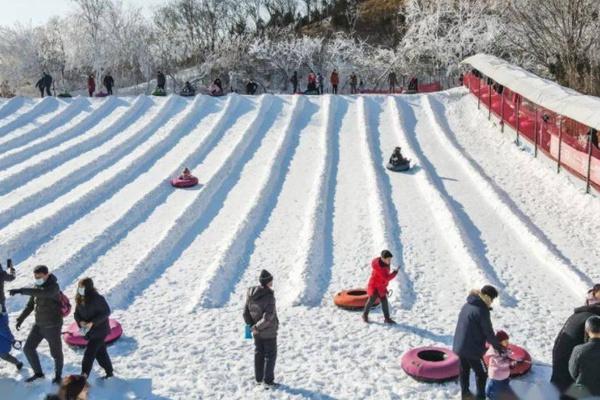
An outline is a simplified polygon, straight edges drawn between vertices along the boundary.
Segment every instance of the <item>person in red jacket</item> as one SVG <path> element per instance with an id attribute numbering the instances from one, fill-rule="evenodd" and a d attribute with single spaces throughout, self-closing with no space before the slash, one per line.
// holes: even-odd
<path id="1" fill-rule="evenodd" d="M 384 322 L 390 324 L 396 324 L 390 317 L 389 312 L 389 306 L 387 298 L 387 287 L 390 281 L 396 277 L 398 270 L 391 271 L 390 267 L 393 256 L 389 250 L 383 250 L 380 257 L 373 259 L 371 264 L 372 272 L 368 283 L 367 294 L 370 296 L 364 309 L 362 317 L 364 322 L 369 323 L 368 315 L 377 298 L 379 298 L 381 303 L 384 316 Z"/>
<path id="2" fill-rule="evenodd" d="M 339 75 L 336 69 L 335 68 L 331 74 L 330 81 L 330 82 L 332 86 L 332 92 L 333 94 L 337 94 L 339 82 Z"/>
<path id="3" fill-rule="evenodd" d="M 92 97 L 95 91 L 95 87 L 96 88 L 94 76 L 91 73 L 88 78 L 87 84 L 89 96 Z"/>

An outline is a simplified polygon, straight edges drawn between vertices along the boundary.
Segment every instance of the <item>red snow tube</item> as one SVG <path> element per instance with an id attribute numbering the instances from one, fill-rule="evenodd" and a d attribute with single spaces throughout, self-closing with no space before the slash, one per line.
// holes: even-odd
<path id="1" fill-rule="evenodd" d="M 509 354 L 510 358 L 516 361 L 516 364 L 510 368 L 510 377 L 516 377 L 527 374 L 531 370 L 532 364 L 532 359 L 529 353 L 523 348 L 519 346 L 513 344 L 509 344 L 508 349 Z M 487 367 L 489 363 L 489 356 L 484 356 L 484 361 Z M 489 347 L 489 344 L 486 346 Z"/>
<path id="2" fill-rule="evenodd" d="M 189 179 L 182 179 L 178 177 L 176 178 L 171 179 L 171 185 L 175 187 L 182 188 L 186 188 L 196 186 L 198 183 L 198 178 L 196 177 L 192 177 Z"/>
<path id="3" fill-rule="evenodd" d="M 365 289 L 352 289 L 348 290 L 345 290 L 338 293 L 334 296 L 334 304 L 339 307 L 344 309 L 351 310 L 362 310 L 365 306 L 369 297 Z M 373 307 L 379 305 L 380 300 L 376 299 Z"/>
<path id="4" fill-rule="evenodd" d="M 73 322 L 63 334 L 63 338 L 66 343 L 71 346 L 78 347 L 86 347 L 88 342 L 80 333 L 79 328 L 76 322 Z M 122 327 L 118 321 L 109 318 L 110 331 L 105 340 L 106 343 L 109 344 L 113 343 L 121 337 L 123 333 Z"/>
<path id="5" fill-rule="evenodd" d="M 448 381 L 456 379 L 459 375 L 459 358 L 455 353 L 448 349 L 432 346 L 427 347 L 421 347 L 410 350 L 403 355 L 401 361 L 401 367 L 411 377 L 418 381 L 431 383 Z"/>

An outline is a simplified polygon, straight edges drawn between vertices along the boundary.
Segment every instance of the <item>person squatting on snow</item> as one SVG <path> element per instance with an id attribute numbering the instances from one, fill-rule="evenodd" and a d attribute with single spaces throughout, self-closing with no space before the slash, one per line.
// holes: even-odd
<path id="1" fill-rule="evenodd" d="M 109 318 L 111 311 L 104 297 L 98 293 L 91 278 L 85 278 L 79 281 L 75 299 L 76 305 L 74 317 L 83 335 L 88 341 L 82 362 L 81 375 L 89 377 L 95 359 L 105 371 L 105 376 L 101 379 L 107 379 L 113 376 L 113 369 L 111 360 L 107 351 L 105 340 L 106 336 L 110 333 Z"/>
<path id="2" fill-rule="evenodd" d="M 482 400 L 486 398 L 485 393 L 487 377 L 485 365 L 482 358 L 486 351 L 486 342 L 490 344 L 500 355 L 504 355 L 506 351 L 497 339 L 492 325 L 490 313 L 492 303 L 498 296 L 498 291 L 492 286 L 486 285 L 480 290 L 472 290 L 468 296 L 459 314 L 453 341 L 453 351 L 460 357 L 460 382 L 462 399 L 473 399 Z M 471 368 L 475 371 L 477 392 L 475 398 L 469 388 Z"/>
<path id="3" fill-rule="evenodd" d="M 510 367 L 516 364 L 516 360 L 511 359 L 508 354 L 509 337 L 506 332 L 501 330 L 496 333 L 496 338 L 500 343 L 505 352 L 502 354 L 492 347 L 489 348 L 486 354 L 489 358 L 488 373 L 489 381 L 486 390 L 486 395 L 489 400 L 516 400 L 517 398 L 510 385 Z"/>
<path id="4" fill-rule="evenodd" d="M 8 314 L 5 304 L 4 286 L 4 282 L 8 282 L 12 281 L 16 278 L 16 274 L 15 270 L 12 266 L 12 261 L 8 260 L 7 270 L 5 271 L 0 263 L 0 359 L 4 360 L 14 365 L 20 371 L 23 365 L 17 358 L 16 358 L 10 354 L 12 346 L 15 341 L 10 328 Z"/>
<path id="5" fill-rule="evenodd" d="M 221 80 L 218 78 L 214 80 L 214 81 L 210 87 L 209 89 L 212 96 L 219 96 L 223 94 L 223 90 Z"/>
<path id="6" fill-rule="evenodd" d="M 389 163 L 394 166 L 398 166 L 402 164 L 406 164 L 408 161 L 402 155 L 401 151 L 401 147 L 396 147 L 393 152 L 390 158 Z"/>
<path id="7" fill-rule="evenodd" d="M 581 307 L 575 308 L 573 313 L 567 320 L 559 333 L 556 337 L 552 353 L 552 373 L 550 381 L 554 384 L 559 391 L 564 394 L 575 382 L 569 370 L 569 362 L 574 349 L 576 346 L 584 344 L 586 339 L 585 326 L 587 320 L 591 317 L 596 316 L 600 316 L 600 302 L 595 301 L 596 297 L 592 288 L 593 299 L 588 298 L 586 301 L 587 305 Z M 599 284 L 593 287 L 598 288 Z"/>
<path id="8" fill-rule="evenodd" d="M 87 400 L 88 396 L 89 384 L 88 384 L 85 376 L 77 375 L 69 375 L 62 381 L 56 394 L 50 394 L 45 397 L 45 400 Z"/>
<path id="9" fill-rule="evenodd" d="M 274 372 L 277 355 L 277 335 L 279 323 L 276 309 L 274 292 L 272 289 L 273 281 L 273 277 L 268 271 L 262 270 L 259 277 L 259 286 L 249 288 L 243 314 L 243 317 L 246 324 L 251 326 L 254 339 L 255 347 L 254 365 L 255 367 L 255 377 L 257 384 L 262 382 L 269 386 L 276 385 L 274 381 Z"/>
<path id="10" fill-rule="evenodd" d="M 189 180 L 193 179 L 193 177 L 190 170 L 186 167 L 178 178 L 178 179 L 183 180 Z"/>
<path id="11" fill-rule="evenodd" d="M 330 82 L 332 86 L 332 93 L 337 95 L 338 91 L 339 79 L 339 75 L 336 69 L 334 69 L 330 77 Z"/>
<path id="12" fill-rule="evenodd" d="M 40 90 L 40 94 L 43 99 L 44 95 L 45 90 L 48 96 L 52 96 L 50 90 L 52 83 L 52 76 L 45 72 L 43 72 L 43 76 L 37 82 L 35 86 L 37 88 Z"/>
<path id="13" fill-rule="evenodd" d="M 96 87 L 95 80 L 93 74 L 91 74 L 88 76 L 87 85 L 89 97 L 93 97 L 94 91 L 95 93 Z"/>
<path id="14" fill-rule="evenodd" d="M 294 71 L 292 78 L 290 80 L 291 84 L 292 82 L 293 90 L 293 94 L 297 93 L 298 89 L 298 83 L 299 83 L 297 71 Z"/>
<path id="15" fill-rule="evenodd" d="M 158 71 L 157 74 L 157 88 L 163 90 L 164 92 L 166 83 L 166 78 L 162 71 Z"/>
<path id="16" fill-rule="evenodd" d="M 587 398 L 591 397 L 598 398 L 600 395 L 600 317 L 594 316 L 587 319 L 585 326 L 586 333 L 589 338 L 587 343 L 576 346 L 573 350 L 569 363 L 569 369 L 571 376 L 575 382 L 573 389 L 576 398 Z"/>
<path id="17" fill-rule="evenodd" d="M 107 73 L 104 78 L 103 80 L 103 84 L 105 87 L 107 91 L 107 95 L 112 95 L 113 93 L 114 80 L 110 73 Z"/>
<path id="18" fill-rule="evenodd" d="M 398 273 L 398 269 L 390 272 L 390 267 L 393 256 L 389 250 L 383 250 L 380 257 L 373 259 L 371 263 L 372 270 L 367 289 L 367 293 L 369 297 L 362 314 L 363 321 L 367 323 L 369 322 L 368 315 L 378 297 L 381 303 L 382 309 L 384 316 L 384 322 L 388 324 L 396 324 L 390 317 L 387 295 L 388 291 L 387 288 L 390 281 L 395 278 Z"/>
<path id="19" fill-rule="evenodd" d="M 35 322 L 25 343 L 23 351 L 35 374 L 24 381 L 31 382 L 44 377 L 38 354 L 36 349 L 44 338 L 48 343 L 50 352 L 55 364 L 55 376 L 53 383 L 60 384 L 62 378 L 63 360 L 61 333 L 63 322 L 63 317 L 61 313 L 60 290 L 56 277 L 50 273 L 47 267 L 39 264 L 34 270 L 35 288 L 9 289 L 10 296 L 18 294 L 30 296 L 28 303 L 17 320 L 16 328 L 19 330 L 24 321 L 31 313 L 35 311 Z"/>

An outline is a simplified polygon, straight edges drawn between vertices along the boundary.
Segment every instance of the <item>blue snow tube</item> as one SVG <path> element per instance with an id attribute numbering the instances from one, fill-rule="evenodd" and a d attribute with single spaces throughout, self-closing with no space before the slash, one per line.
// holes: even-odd
<path id="1" fill-rule="evenodd" d="M 406 161 L 408 162 L 397 164 L 399 165 L 394 165 L 390 163 L 387 164 L 386 168 L 392 171 L 399 172 L 406 171 L 410 169 L 410 161 Z"/>
<path id="2" fill-rule="evenodd" d="M 8 315 L 5 312 L 0 315 L 0 354 L 5 354 L 10 352 L 14 342 L 14 337 L 10 331 Z"/>

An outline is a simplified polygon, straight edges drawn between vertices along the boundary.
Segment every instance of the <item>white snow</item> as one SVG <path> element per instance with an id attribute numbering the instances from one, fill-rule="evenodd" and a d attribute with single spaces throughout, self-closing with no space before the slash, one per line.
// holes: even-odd
<path id="1" fill-rule="evenodd" d="M 32 284 L 32 269 L 43 262 L 53 270 L 66 294 L 73 298 L 78 279 L 91 276 L 124 327 L 125 337 L 109 348 L 118 378 L 104 383 L 97 382 L 98 366 L 92 377 L 91 399 L 365 399 L 457 399 L 458 384 L 428 385 L 411 380 L 399 367 L 403 352 L 417 345 L 451 345 L 457 313 L 470 289 L 490 282 L 503 291 L 492 314 L 495 327 L 508 330 L 514 342 L 525 346 L 535 358 L 534 371 L 519 382 L 540 385 L 549 380 L 552 343 L 567 315 L 582 303 L 587 287 L 599 281 L 597 233 L 600 229 L 600 202 L 519 148 L 477 109 L 475 100 L 463 88 L 435 94 L 399 96 L 243 96 L 180 98 L 130 97 L 47 99 L 12 98 L 0 104 L 0 259 L 14 258 L 19 278 L 6 289 Z M 242 308 L 246 291 L 264 267 L 273 273 L 281 325 L 276 378 L 283 386 L 270 393 L 253 383 L 253 344 L 243 338 Z M 402 272 L 392 284 L 391 308 L 398 326 L 383 326 L 380 310 L 372 313 L 373 324 L 365 325 L 358 314 L 337 309 L 331 300 L 339 290 L 365 286 L 369 276 L 371 259 L 385 247 L 391 249 Z M 16 374 L 11 366 L 0 361 L 0 389 L 2 399 L 40 399 L 52 389 L 49 382 L 27 387 L 21 382 L 28 373 Z M 188 165 L 201 182 L 196 188 L 175 191 L 167 181 Z M 393 173 L 385 169 L 388 157 L 397 145 L 414 164 L 407 173 Z M 66 373 L 79 373 L 82 352 L 65 347 Z M 19 296 L 7 300 L 12 323 L 26 300 Z M 53 373 L 47 346 L 40 346 L 46 374 Z M 24 340 L 32 321 L 30 317 L 16 337 Z"/>

